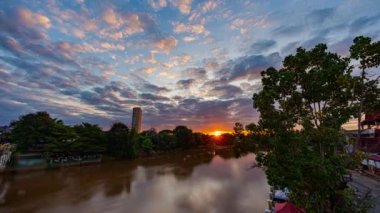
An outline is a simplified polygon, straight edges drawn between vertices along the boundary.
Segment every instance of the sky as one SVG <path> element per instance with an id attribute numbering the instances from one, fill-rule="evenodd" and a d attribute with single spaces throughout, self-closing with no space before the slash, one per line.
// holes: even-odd
<path id="1" fill-rule="evenodd" d="M 143 111 L 143 129 L 172 129 L 178 125 L 185 125 L 196 131 L 208 132 L 218 130 L 230 130 L 236 121 L 246 124 L 258 121 L 259 113 L 253 109 L 252 94 L 261 90 L 260 72 L 271 66 L 280 68 L 283 57 L 293 53 L 299 45 L 308 49 L 319 43 L 327 43 L 330 50 L 346 56 L 354 37 L 361 35 L 368 36 L 375 40 L 380 40 L 380 2 L 376 0 L 321 0 L 317 1 L 297 0 L 153 0 L 123 0 L 113 1 L 91 0 L 1 0 L 0 5 L 0 125 L 4 125 L 24 114 L 40 111 L 45 111 L 71 125 L 87 122 L 95 123 L 106 129 L 116 121 L 131 124 L 132 107 L 141 107 Z"/>

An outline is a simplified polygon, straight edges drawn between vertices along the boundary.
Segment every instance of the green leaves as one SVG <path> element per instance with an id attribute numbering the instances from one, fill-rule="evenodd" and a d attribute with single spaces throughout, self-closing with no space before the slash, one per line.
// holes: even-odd
<path id="1" fill-rule="evenodd" d="M 269 68 L 262 73 L 263 90 L 253 96 L 254 103 L 254 107 L 260 111 L 262 120 L 261 122 L 267 129 L 277 129 L 288 130 L 293 128 L 297 125 L 301 125 L 309 120 L 309 125 L 316 127 L 323 125 L 338 129 L 340 125 L 349 119 L 349 114 L 342 112 L 348 108 L 351 89 L 349 84 L 345 82 L 351 80 L 351 68 L 347 59 L 341 57 L 334 53 L 327 52 L 327 46 L 323 44 L 319 44 L 309 51 L 301 48 L 297 49 L 297 54 L 286 57 L 284 61 L 284 67 L 279 70 L 273 68 Z"/>
<path id="2" fill-rule="evenodd" d="M 341 189 L 343 176 L 346 172 L 346 167 L 351 160 L 347 154 L 342 151 L 346 143 L 339 131 L 342 124 L 356 114 L 359 102 L 365 112 L 375 109 L 380 99 L 378 77 L 367 78 L 365 69 L 379 66 L 380 42 L 371 43 L 371 39 L 364 37 L 357 37 L 350 50 L 351 58 L 359 61 L 362 72 L 362 77 L 352 76 L 353 67 L 350 58 L 342 57 L 335 53 L 328 52 L 326 44 L 320 44 L 309 50 L 298 48 L 296 54 L 288 56 L 283 60 L 283 68 L 277 70 L 271 67 L 262 72 L 262 91 L 253 95 L 254 106 L 260 113 L 260 127 L 270 133 L 265 151 L 257 150 L 257 160 L 259 164 L 265 167 L 269 184 L 280 187 L 288 187 L 291 191 L 291 198 L 293 202 L 309 210 L 331 211 L 352 202 L 343 203 L 333 199 L 337 196 L 341 196 Z M 257 127 L 251 125 L 252 129 Z"/>

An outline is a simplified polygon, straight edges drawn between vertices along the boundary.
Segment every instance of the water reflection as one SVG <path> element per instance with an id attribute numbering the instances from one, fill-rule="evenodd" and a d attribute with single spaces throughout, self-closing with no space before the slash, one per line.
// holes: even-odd
<path id="1" fill-rule="evenodd" d="M 68 168 L 54 171 L 45 171 L 8 176 L 0 176 L 0 196 L 3 189 L 4 193 L 0 199 L 0 212 L 145 212 L 149 213 L 156 212 L 263 212 L 266 203 L 268 188 L 264 172 L 259 169 L 249 169 L 254 160 L 253 154 L 238 159 L 232 158 L 230 151 L 221 149 L 215 156 L 211 152 L 198 150 L 184 153 L 176 153 L 168 155 L 132 161 L 113 162 L 89 167 Z"/>

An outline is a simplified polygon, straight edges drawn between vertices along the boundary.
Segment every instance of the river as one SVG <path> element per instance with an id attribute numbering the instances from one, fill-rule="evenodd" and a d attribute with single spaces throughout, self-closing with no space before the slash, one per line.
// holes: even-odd
<path id="1" fill-rule="evenodd" d="M 92 166 L 64 168 L 56 170 L 42 171 L 20 174 L 0 176 L 0 212 L 53 212 L 72 213 L 79 212 L 83 213 L 112 212 L 152 213 L 203 212 L 243 213 L 248 212 L 263 212 L 266 207 L 269 189 L 264 172 L 258 168 L 251 168 L 255 158 L 252 154 L 237 158 L 233 158 L 230 150 L 220 150 L 215 153 L 208 151 L 193 150 L 191 151 L 174 153 L 158 156 L 128 161 L 115 161 Z"/>

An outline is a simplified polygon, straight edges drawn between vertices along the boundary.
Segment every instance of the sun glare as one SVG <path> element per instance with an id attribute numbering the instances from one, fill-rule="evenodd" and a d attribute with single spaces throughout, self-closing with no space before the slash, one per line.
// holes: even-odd
<path id="1" fill-rule="evenodd" d="M 213 135 L 217 137 L 218 137 L 223 133 L 220 131 L 216 131 L 212 133 L 214 134 Z"/>

